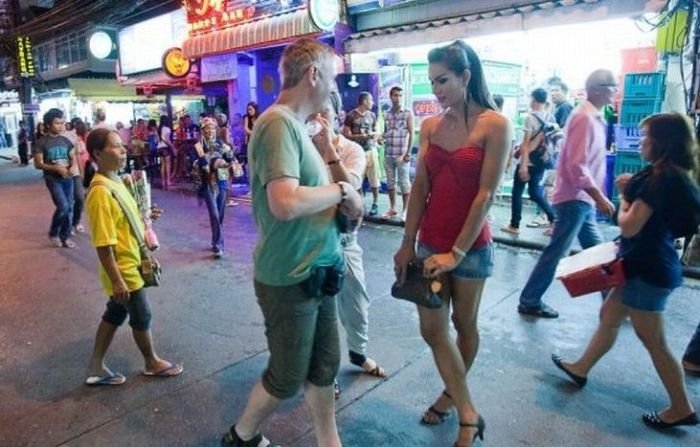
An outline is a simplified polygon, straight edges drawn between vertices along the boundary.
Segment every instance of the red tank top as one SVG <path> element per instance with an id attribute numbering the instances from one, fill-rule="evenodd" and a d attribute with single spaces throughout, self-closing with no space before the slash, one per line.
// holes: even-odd
<path id="1" fill-rule="evenodd" d="M 426 202 L 426 206 L 420 228 L 420 241 L 428 246 L 441 252 L 449 252 L 462 229 L 471 207 L 479 191 L 480 177 L 484 156 L 484 150 L 477 146 L 460 148 L 452 152 L 447 151 L 432 143 L 427 152 L 425 160 L 430 183 L 430 193 Z M 470 250 L 482 248 L 491 242 L 491 232 L 486 221 Z"/>

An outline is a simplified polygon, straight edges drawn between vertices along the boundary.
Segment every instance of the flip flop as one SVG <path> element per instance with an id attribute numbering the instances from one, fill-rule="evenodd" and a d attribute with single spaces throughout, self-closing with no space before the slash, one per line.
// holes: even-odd
<path id="1" fill-rule="evenodd" d="M 150 372 L 152 371 L 143 371 L 142 374 L 148 377 L 173 377 L 181 374 L 184 370 L 181 364 L 175 365 L 169 362 L 166 362 L 166 366 L 156 371 Z"/>
<path id="2" fill-rule="evenodd" d="M 84 383 L 88 386 L 109 386 L 122 385 L 126 380 L 125 376 L 119 373 L 111 373 L 111 372 L 103 376 L 91 376 L 87 377 Z"/>

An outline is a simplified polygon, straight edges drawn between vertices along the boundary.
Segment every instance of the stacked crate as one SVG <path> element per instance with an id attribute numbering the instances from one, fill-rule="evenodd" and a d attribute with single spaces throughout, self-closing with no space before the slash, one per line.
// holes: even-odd
<path id="1" fill-rule="evenodd" d="M 661 111 L 661 107 L 664 100 L 665 86 L 665 73 L 658 72 L 650 73 L 630 73 L 625 75 L 624 90 L 619 122 L 615 130 L 616 157 L 614 173 L 616 178 L 619 174 L 628 173 L 634 174 L 640 170 L 645 164 L 641 157 L 639 144 L 640 138 L 639 125 L 646 117 Z M 617 192 L 615 187 L 612 196 L 613 201 L 617 203 Z"/>

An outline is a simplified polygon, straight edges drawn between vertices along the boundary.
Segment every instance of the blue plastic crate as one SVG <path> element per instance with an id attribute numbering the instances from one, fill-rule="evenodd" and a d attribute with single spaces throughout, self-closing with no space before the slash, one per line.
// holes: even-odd
<path id="1" fill-rule="evenodd" d="M 663 100 L 665 88 L 665 82 L 666 74 L 662 72 L 656 72 L 654 73 L 630 73 L 625 75 L 624 88 L 624 99 L 659 99 Z"/>
<path id="2" fill-rule="evenodd" d="M 645 167 L 648 163 L 642 159 L 640 153 L 627 153 L 624 152 L 616 154 L 614 173 L 614 178 L 624 173 L 635 174 Z M 609 196 L 617 206 L 617 201 L 618 191 L 613 182 L 612 192 L 610 196 Z"/>
<path id="3" fill-rule="evenodd" d="M 642 120 L 651 115 L 661 111 L 662 101 L 659 99 L 624 99 L 622 102 L 619 124 L 625 126 L 638 126 Z"/>
<path id="4" fill-rule="evenodd" d="M 617 152 L 638 152 L 639 150 L 640 130 L 638 126 L 615 125 L 615 143 Z"/>

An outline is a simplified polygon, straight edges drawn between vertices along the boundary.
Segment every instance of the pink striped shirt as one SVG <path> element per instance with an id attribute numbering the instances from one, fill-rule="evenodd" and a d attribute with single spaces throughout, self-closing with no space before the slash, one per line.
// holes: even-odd
<path id="1" fill-rule="evenodd" d="M 571 115 L 566 125 L 563 146 L 557 162 L 557 176 L 552 201 L 553 205 L 576 200 L 586 202 L 595 206 L 595 203 L 585 189 L 596 187 L 605 192 L 606 162 L 606 123 L 598 109 L 590 101 L 585 101 Z"/>

